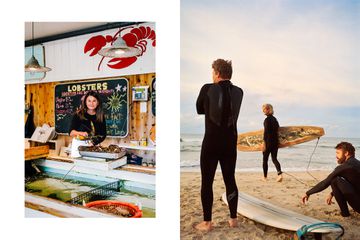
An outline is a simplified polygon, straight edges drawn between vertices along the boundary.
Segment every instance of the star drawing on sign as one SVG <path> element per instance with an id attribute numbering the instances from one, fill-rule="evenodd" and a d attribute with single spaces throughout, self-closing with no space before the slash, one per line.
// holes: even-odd
<path id="1" fill-rule="evenodd" d="M 123 88 L 123 92 L 126 92 L 127 88 L 125 85 Z"/>
<path id="2" fill-rule="evenodd" d="M 122 90 L 121 89 L 121 86 L 119 84 L 114 88 L 118 91 Z"/>

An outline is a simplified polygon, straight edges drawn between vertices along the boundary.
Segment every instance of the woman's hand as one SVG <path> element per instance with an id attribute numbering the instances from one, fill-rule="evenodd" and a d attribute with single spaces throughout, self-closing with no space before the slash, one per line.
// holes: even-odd
<path id="1" fill-rule="evenodd" d="M 77 136 L 87 137 L 88 135 L 88 133 L 86 132 L 82 132 L 74 130 L 72 130 L 70 134 L 71 137 L 79 137 Z"/>
<path id="2" fill-rule="evenodd" d="M 77 134 L 77 136 L 81 136 L 86 137 L 88 136 L 88 133 L 86 132 L 82 132 L 78 131 Z"/>
<path id="3" fill-rule="evenodd" d="M 265 141 L 261 146 L 262 152 L 265 152 L 266 150 L 266 146 Z"/>

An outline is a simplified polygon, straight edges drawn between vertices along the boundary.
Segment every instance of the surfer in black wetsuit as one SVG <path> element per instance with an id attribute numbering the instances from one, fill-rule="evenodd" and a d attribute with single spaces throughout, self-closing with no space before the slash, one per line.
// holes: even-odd
<path id="1" fill-rule="evenodd" d="M 236 147 L 237 143 L 237 130 L 236 125 L 243 96 L 243 92 L 241 88 L 234 86 L 230 81 L 232 74 L 232 68 L 231 61 L 227 61 L 222 59 L 218 59 L 212 63 L 213 73 L 213 84 L 205 84 L 202 88 L 198 97 L 196 104 L 198 114 L 205 114 L 205 133 L 202 145 L 200 160 L 202 181 L 201 188 L 201 196 L 204 218 L 204 222 L 198 224 L 195 228 L 204 231 L 208 231 L 212 229 L 212 216 L 213 194 L 212 186 L 218 162 L 219 160 L 226 188 L 226 193 L 230 211 L 230 218 L 229 223 L 231 227 L 237 227 L 237 211 L 238 191 L 235 180 L 235 169 L 237 153 Z"/>
<path id="2" fill-rule="evenodd" d="M 263 104 L 262 109 L 263 113 L 267 116 L 264 121 L 264 131 L 263 138 L 264 142 L 263 149 L 263 175 L 264 173 L 263 181 L 267 181 L 268 165 L 268 160 L 270 153 L 273 162 L 276 168 L 278 176 L 277 181 L 280 182 L 282 181 L 282 173 L 280 164 L 277 159 L 278 147 L 279 144 L 278 135 L 279 124 L 277 120 L 273 115 L 274 111 L 273 110 L 273 106 L 270 104 Z"/>
<path id="3" fill-rule="evenodd" d="M 350 216 L 350 215 L 347 203 L 357 212 L 360 213 L 360 161 L 355 158 L 355 149 L 351 143 L 345 142 L 340 142 L 335 148 L 336 152 L 337 163 L 341 164 L 334 169 L 334 170 L 328 177 L 306 192 L 302 199 L 303 204 L 309 199 L 309 196 L 315 193 L 320 192 L 327 188 L 327 187 L 331 185 L 332 191 L 327 197 L 326 201 L 329 206 L 332 202 L 333 195 L 334 196 L 340 208 L 341 214 L 344 218 Z"/>

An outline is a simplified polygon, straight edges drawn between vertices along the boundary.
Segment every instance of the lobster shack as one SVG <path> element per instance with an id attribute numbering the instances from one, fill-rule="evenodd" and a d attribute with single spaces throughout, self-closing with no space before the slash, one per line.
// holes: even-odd
<path id="1" fill-rule="evenodd" d="M 25 78 L 24 82 L 25 106 L 24 120 L 25 162 L 25 217 L 121 217 L 126 218 L 155 217 L 156 133 L 156 78 L 155 65 L 156 31 L 154 22 L 25 22 Z"/>

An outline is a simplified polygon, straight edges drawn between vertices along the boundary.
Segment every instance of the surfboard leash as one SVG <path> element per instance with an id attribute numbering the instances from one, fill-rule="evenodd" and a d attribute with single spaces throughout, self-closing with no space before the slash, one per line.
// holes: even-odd
<path id="1" fill-rule="evenodd" d="M 320 138 L 319 136 L 316 143 L 316 144 L 312 153 L 310 156 L 308 164 L 306 171 L 308 174 L 309 175 L 314 179 L 317 181 L 319 181 L 317 178 L 312 175 L 309 171 L 309 167 L 312 160 L 312 158 L 317 148 Z"/>
<path id="2" fill-rule="evenodd" d="M 308 174 L 317 181 L 320 181 L 312 175 L 309 171 L 309 167 L 312 160 L 312 158 L 315 152 L 318 145 L 318 143 L 320 139 L 320 137 L 318 137 L 318 139 L 313 151 L 311 155 L 310 156 L 306 171 L 307 173 Z M 307 186 L 311 187 L 312 186 L 308 184 L 295 177 L 295 176 L 286 172 L 282 172 L 285 174 L 293 178 L 297 181 Z"/>
<path id="3" fill-rule="evenodd" d="M 310 185 L 304 182 L 297 178 L 293 175 L 283 171 L 281 172 L 293 178 L 297 181 L 307 186 L 311 186 Z"/>
<path id="4" fill-rule="evenodd" d="M 343 235 L 344 235 L 345 231 L 344 227 L 338 223 L 332 222 L 320 222 L 318 223 L 304 225 L 299 229 L 298 229 L 294 235 L 294 240 L 310 239 L 314 239 L 313 237 L 308 235 L 308 233 L 315 233 L 316 235 L 316 230 L 320 229 L 339 230 L 341 231 L 335 231 L 340 233 L 335 238 L 336 240 L 340 240 Z M 316 236 L 315 234 L 315 239 L 317 239 Z M 321 234 L 320 237 L 319 239 L 321 239 Z"/>

